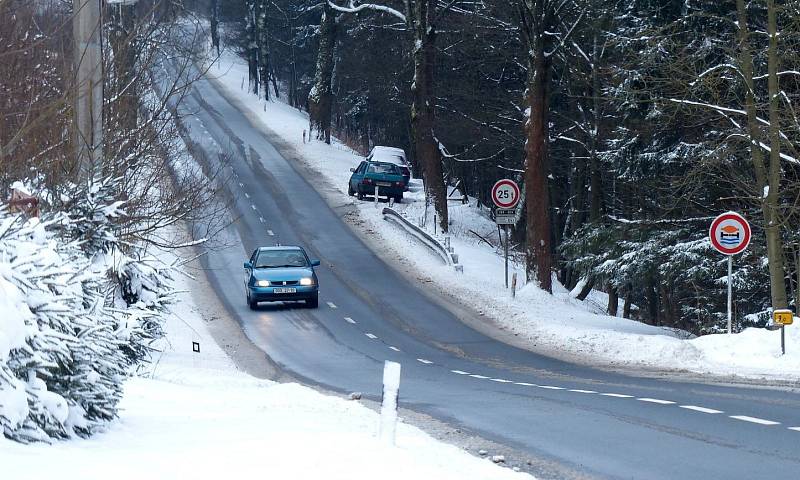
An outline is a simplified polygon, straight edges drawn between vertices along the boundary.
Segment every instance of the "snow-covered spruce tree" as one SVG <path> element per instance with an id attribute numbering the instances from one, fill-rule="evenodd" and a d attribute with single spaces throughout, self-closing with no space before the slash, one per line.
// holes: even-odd
<path id="1" fill-rule="evenodd" d="M 45 214 L 41 222 L 0 210 L 0 425 L 6 437 L 25 442 L 90 435 L 115 415 L 126 375 L 148 358 L 153 341 L 162 336 L 162 321 L 172 293 L 169 283 L 169 268 L 137 247 L 121 240 L 121 225 L 125 225 L 117 179 L 104 179 L 84 188 L 74 187 L 64 212 Z"/>
<path id="2" fill-rule="evenodd" d="M 55 236 L 51 227 L 66 220 L 57 217 L 40 222 L 36 219 L 26 220 L 0 209 L 0 305 L 7 306 L 0 316 L 0 424 L 6 437 L 25 442 L 90 434 L 115 416 L 125 374 L 126 360 L 121 348 L 117 322 L 103 310 L 104 276 L 93 270 L 87 258 L 74 242 L 66 242 Z"/>
<path id="3" fill-rule="evenodd" d="M 105 275 L 108 281 L 105 305 L 108 312 L 115 317 L 124 336 L 122 348 L 130 365 L 134 365 L 146 359 L 151 349 L 150 345 L 163 335 L 162 322 L 173 293 L 170 284 L 170 267 L 148 253 L 141 247 L 121 240 L 123 219 L 126 214 L 122 208 L 124 203 L 119 200 L 121 179 L 105 178 L 94 182 L 83 188 L 75 187 L 71 202 L 66 205 L 65 215 L 69 220 L 62 225 L 62 236 L 78 240 L 93 269 Z"/>

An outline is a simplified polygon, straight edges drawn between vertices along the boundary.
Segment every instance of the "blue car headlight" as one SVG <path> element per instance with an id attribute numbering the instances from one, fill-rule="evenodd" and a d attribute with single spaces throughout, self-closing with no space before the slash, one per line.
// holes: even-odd
<path id="1" fill-rule="evenodd" d="M 300 285 L 305 286 L 310 286 L 314 284 L 313 278 L 307 277 L 306 278 L 302 278 L 300 281 Z"/>
<path id="2" fill-rule="evenodd" d="M 255 283 L 256 286 L 261 287 L 268 287 L 270 286 L 270 282 L 267 280 L 257 280 Z"/>

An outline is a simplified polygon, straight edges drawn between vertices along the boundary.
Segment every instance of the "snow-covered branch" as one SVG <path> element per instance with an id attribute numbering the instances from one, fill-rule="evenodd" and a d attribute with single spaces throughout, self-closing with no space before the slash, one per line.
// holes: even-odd
<path id="1" fill-rule="evenodd" d="M 407 20 L 405 15 L 399 11 L 390 7 L 383 5 L 367 3 L 368 4 L 357 4 L 354 0 L 350 0 L 347 7 L 338 5 L 331 0 L 327 0 L 330 7 L 337 11 L 344 13 L 357 13 L 364 10 L 371 10 L 389 14 L 399 19 L 405 23 Z"/>

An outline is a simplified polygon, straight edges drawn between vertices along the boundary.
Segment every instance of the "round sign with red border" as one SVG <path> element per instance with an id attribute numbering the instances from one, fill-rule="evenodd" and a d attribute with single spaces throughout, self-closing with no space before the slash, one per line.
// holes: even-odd
<path id="1" fill-rule="evenodd" d="M 713 247 L 718 251 L 726 255 L 734 255 L 740 253 L 746 249 L 750 242 L 751 238 L 751 231 L 749 223 L 739 214 L 735 212 L 727 212 L 716 217 L 712 223 L 709 230 L 709 236 Z"/>
<path id="2" fill-rule="evenodd" d="M 518 205 L 520 196 L 520 189 L 515 181 L 508 179 L 501 179 L 494 184 L 491 194 L 494 203 L 498 208 L 507 209 L 513 209 Z"/>

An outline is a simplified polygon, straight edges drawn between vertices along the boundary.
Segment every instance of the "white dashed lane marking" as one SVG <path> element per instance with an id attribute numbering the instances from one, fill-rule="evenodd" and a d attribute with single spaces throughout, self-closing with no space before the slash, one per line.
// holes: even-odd
<path id="1" fill-rule="evenodd" d="M 274 232 L 271 230 L 267 230 L 267 234 L 270 236 L 274 236 Z"/>
<path id="2" fill-rule="evenodd" d="M 642 398 L 637 398 L 637 400 L 645 402 L 653 403 L 663 405 L 670 405 L 676 403 L 672 401 L 657 399 L 644 397 Z"/>
<path id="3" fill-rule="evenodd" d="M 788 427 L 789 430 L 800 432 L 800 427 Z"/>
<path id="4" fill-rule="evenodd" d="M 699 406 L 689 405 L 681 405 L 680 408 L 686 409 L 703 413 L 712 414 L 716 414 L 725 413 L 723 411 L 708 408 Z"/>
<path id="5" fill-rule="evenodd" d="M 245 197 L 248 199 L 250 198 L 250 195 L 246 192 L 244 192 Z"/>
<path id="6" fill-rule="evenodd" d="M 770 426 L 775 425 L 779 425 L 781 422 L 777 422 L 754 417 L 739 415 L 733 415 L 729 417 L 731 418 L 757 424 Z"/>
<path id="7" fill-rule="evenodd" d="M 259 219 L 261 223 L 265 223 L 265 221 L 263 217 L 259 217 Z"/>
<path id="8" fill-rule="evenodd" d="M 253 204 L 251 204 L 251 208 L 255 211 L 256 210 L 256 206 Z"/>
<path id="9" fill-rule="evenodd" d="M 551 390 L 564 390 L 575 393 L 596 394 L 603 396 L 615 398 L 635 398 L 640 401 L 662 405 L 673 405 L 677 402 L 647 397 L 641 397 L 637 398 L 631 395 L 616 393 L 598 393 L 597 391 L 580 389 L 567 389 L 564 387 L 549 385 L 541 385 L 525 382 L 516 382 L 504 379 L 475 374 L 460 370 L 450 370 L 454 374 L 461 375 L 483 380 L 487 379 L 499 383 L 510 383 L 516 385 L 530 387 L 536 387 Z M 742 415 L 732 415 L 728 418 L 767 426 L 780 425 L 780 422 Z M 719 414 L 724 413 L 723 411 L 705 407 L 693 405 L 678 405 L 679 408 L 709 414 Z M 422 358 L 416 358 L 418 362 L 428 365 L 435 363 Z M 344 317 L 344 320 L 351 324 L 358 323 L 350 317 Z M 378 339 L 377 336 L 371 333 L 364 333 L 370 339 Z M 328 306 L 332 309 L 338 308 L 333 302 L 326 302 Z M 388 348 L 396 352 L 401 352 L 400 349 L 394 346 L 388 346 Z M 800 426 L 795 427 L 786 427 L 790 430 L 800 432 Z M 269 235 L 273 235 L 272 231 L 268 230 Z M 263 216 L 259 221 L 264 222 Z M 255 205 L 252 206 L 255 211 Z"/>

